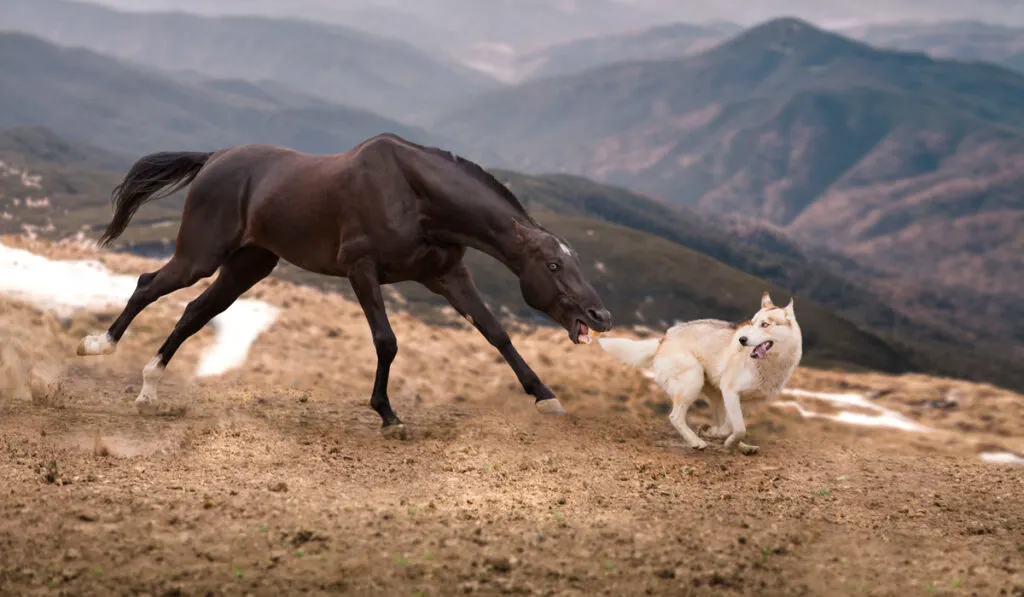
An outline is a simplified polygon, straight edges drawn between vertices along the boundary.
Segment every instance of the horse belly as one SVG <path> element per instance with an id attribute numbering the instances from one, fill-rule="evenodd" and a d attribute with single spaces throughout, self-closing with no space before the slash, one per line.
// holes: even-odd
<path id="1" fill-rule="evenodd" d="M 458 247 L 447 247 L 419 242 L 406 248 L 406 251 L 397 251 L 388 259 L 384 259 L 379 262 L 382 283 L 391 283 L 407 281 L 423 281 L 440 276 L 448 271 L 462 260 L 465 250 Z"/>
<path id="2" fill-rule="evenodd" d="M 343 232 L 339 228 L 339 214 L 317 209 L 317 204 L 307 204 L 307 210 L 287 210 L 285 202 L 264 202 L 250 216 L 248 240 L 273 252 L 287 262 L 315 273 L 336 276 L 347 276 L 351 261 L 338 258 L 343 254 L 342 247 Z"/>

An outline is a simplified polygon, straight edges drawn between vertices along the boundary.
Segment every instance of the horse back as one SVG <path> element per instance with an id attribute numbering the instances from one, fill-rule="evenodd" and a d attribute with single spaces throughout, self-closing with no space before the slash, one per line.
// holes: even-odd
<path id="1" fill-rule="evenodd" d="M 417 194 L 404 175 L 395 153 L 397 142 L 386 135 L 369 139 L 345 153 L 329 155 L 314 155 L 269 145 L 248 145 L 232 148 L 214 156 L 193 183 L 185 209 L 220 234 L 238 235 L 240 245 L 257 245 L 269 249 L 287 261 L 314 272 L 345 276 L 352 264 L 368 256 L 397 278 L 409 277 L 424 261 L 448 267 L 449 256 L 432 254 L 437 250 L 425 243 L 420 225 Z"/>

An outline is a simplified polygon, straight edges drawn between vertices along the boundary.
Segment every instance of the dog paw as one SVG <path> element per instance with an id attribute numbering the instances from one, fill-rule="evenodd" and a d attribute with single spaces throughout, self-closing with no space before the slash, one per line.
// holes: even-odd
<path id="1" fill-rule="evenodd" d="M 742 454 L 747 455 L 753 455 L 759 453 L 759 446 L 755 445 L 746 444 L 742 442 L 738 442 L 737 448 Z"/>
<path id="2" fill-rule="evenodd" d="M 728 430 L 707 424 L 702 424 L 697 432 L 699 436 L 710 439 L 723 439 L 729 436 Z"/>
<path id="3" fill-rule="evenodd" d="M 706 449 L 709 444 L 704 441 L 698 441 L 700 442 L 688 444 L 690 448 L 700 451 Z"/>

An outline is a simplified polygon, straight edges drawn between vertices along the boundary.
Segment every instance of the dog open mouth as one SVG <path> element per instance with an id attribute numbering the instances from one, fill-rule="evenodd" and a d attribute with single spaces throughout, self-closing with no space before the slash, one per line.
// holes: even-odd
<path id="1" fill-rule="evenodd" d="M 570 334 L 570 338 L 577 344 L 589 344 L 593 341 L 590 335 L 590 330 L 588 326 L 580 320 L 576 320 L 573 330 Z"/>
<path id="2" fill-rule="evenodd" d="M 751 358 L 758 359 L 762 359 L 767 357 L 768 353 L 774 345 L 774 342 L 770 340 L 758 344 L 751 353 Z"/>

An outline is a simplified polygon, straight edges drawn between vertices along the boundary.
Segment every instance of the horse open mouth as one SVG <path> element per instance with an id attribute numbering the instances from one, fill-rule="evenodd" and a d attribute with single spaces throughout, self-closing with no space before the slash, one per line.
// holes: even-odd
<path id="1" fill-rule="evenodd" d="M 762 359 L 767 357 L 768 353 L 774 345 L 774 341 L 768 340 L 757 345 L 753 350 L 751 354 L 751 358 L 758 359 Z"/>
<path id="2" fill-rule="evenodd" d="M 570 334 L 570 337 L 575 344 L 589 344 L 593 341 L 590 335 L 590 330 L 588 326 L 580 320 L 577 319 Z"/>

